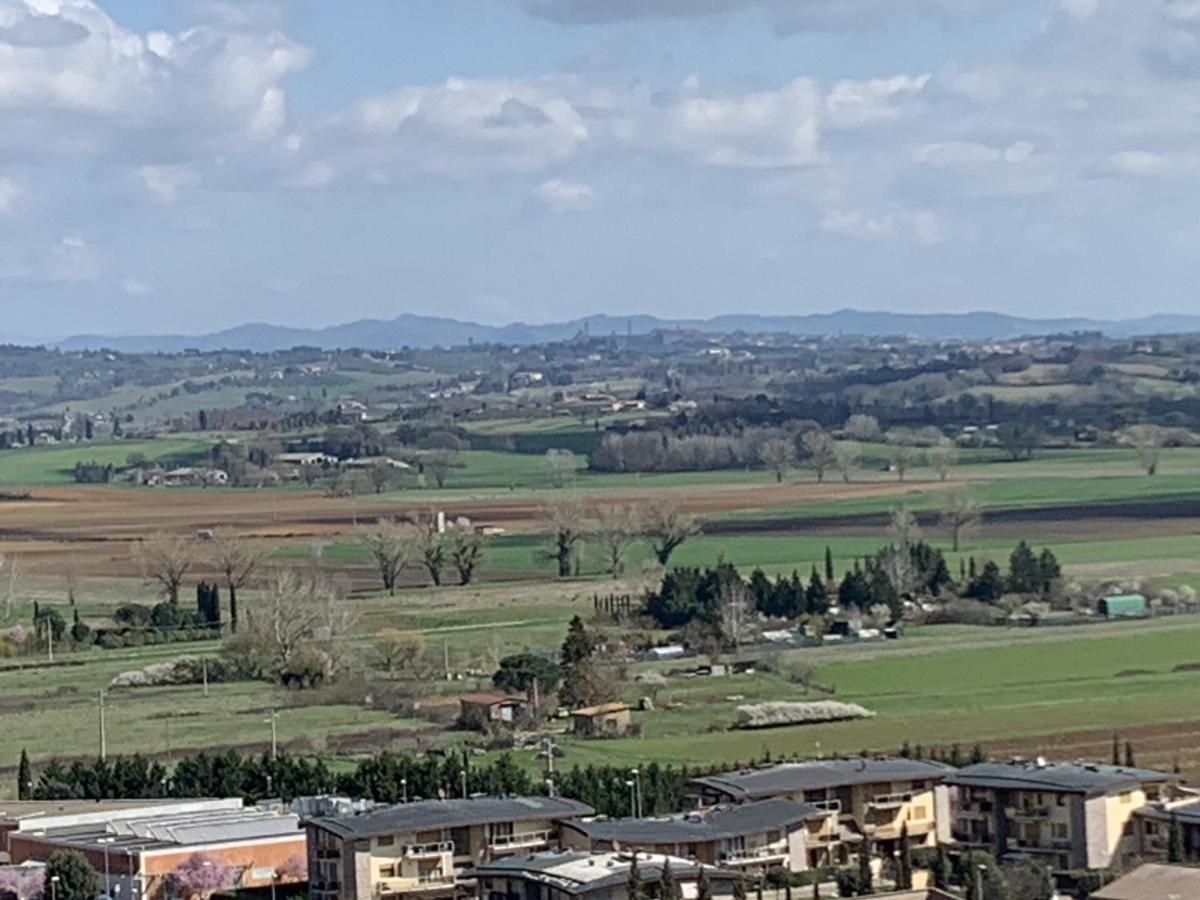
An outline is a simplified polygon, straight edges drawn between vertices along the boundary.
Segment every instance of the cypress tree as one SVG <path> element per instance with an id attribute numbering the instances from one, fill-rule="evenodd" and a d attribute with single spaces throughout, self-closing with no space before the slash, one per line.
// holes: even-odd
<path id="1" fill-rule="evenodd" d="M 733 881 L 732 896 L 733 900 L 747 900 L 744 878 L 740 875 Z"/>
<path id="2" fill-rule="evenodd" d="M 1178 864 L 1184 862 L 1184 851 L 1183 830 L 1174 813 L 1172 812 L 1169 827 L 1167 859 L 1168 863 Z"/>
<path id="3" fill-rule="evenodd" d="M 20 755 L 17 779 L 17 788 L 18 800 L 22 801 L 32 799 L 31 795 L 33 785 L 31 768 L 27 750 L 23 748 Z"/>
<path id="4" fill-rule="evenodd" d="M 873 893 L 873 878 L 871 864 L 871 858 L 873 854 L 873 846 L 869 836 L 864 835 L 859 851 L 858 868 L 860 889 L 865 894 Z"/>
<path id="5" fill-rule="evenodd" d="M 638 854 L 634 850 L 631 860 L 627 884 L 627 894 L 628 900 L 643 900 L 644 892 L 643 885 L 638 864 Z"/>
<path id="6" fill-rule="evenodd" d="M 1112 739 L 1112 765 L 1119 766 L 1121 762 L 1119 736 L 1114 732 Z"/>
<path id="7" fill-rule="evenodd" d="M 677 882 L 673 872 L 671 871 L 669 858 L 664 858 L 660 878 L 660 900 L 680 900 L 681 896 Z"/>
<path id="8" fill-rule="evenodd" d="M 826 545 L 824 558 L 825 574 L 825 580 L 829 583 L 833 583 L 835 577 L 833 559 L 830 546 Z"/>
<path id="9" fill-rule="evenodd" d="M 1134 750 L 1132 744 L 1126 740 L 1125 747 L 1124 762 L 1125 766 L 1131 768 L 1136 767 L 1136 760 Z"/>
<path id="10" fill-rule="evenodd" d="M 696 900 L 712 900 L 712 894 L 711 885 L 706 870 L 702 864 L 700 864 L 697 882 L 697 887 Z"/>
<path id="11" fill-rule="evenodd" d="M 912 889 L 912 858 L 907 826 L 906 822 L 902 824 L 900 835 L 900 855 L 898 861 L 898 871 L 897 888 L 904 890 Z"/>

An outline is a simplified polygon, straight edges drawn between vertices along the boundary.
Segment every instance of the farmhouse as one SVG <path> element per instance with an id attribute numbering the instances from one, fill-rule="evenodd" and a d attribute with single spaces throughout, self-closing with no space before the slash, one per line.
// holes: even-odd
<path id="1" fill-rule="evenodd" d="M 595 706 L 582 708 L 570 711 L 573 734 L 588 737 L 614 737 L 626 734 L 630 731 L 632 724 L 632 707 L 626 703 L 615 702 Z"/>
<path id="2" fill-rule="evenodd" d="M 594 813 L 589 806 L 570 800 L 542 797 L 482 797 L 466 799 L 421 801 L 380 808 L 357 815 L 317 818 L 308 822 L 310 896 L 315 900 L 377 900 L 403 894 L 413 897 L 453 896 L 470 869 L 511 854 L 558 847 L 559 822 Z"/>
<path id="3" fill-rule="evenodd" d="M 810 867 L 806 842 L 807 822 L 824 819 L 826 812 L 812 805 L 785 799 L 770 799 L 738 805 L 710 807 L 670 816 L 635 819 L 599 819 L 564 822 L 561 827 L 563 847 L 581 850 L 634 850 L 690 858 L 709 865 L 718 865 L 739 871 L 762 872 L 774 869 L 802 871 Z"/>
<path id="4" fill-rule="evenodd" d="M 632 854 L 568 851 L 559 853 L 546 853 L 503 859 L 477 868 L 473 874 L 477 880 L 479 900 L 625 900 L 628 896 L 630 872 L 634 862 Z M 711 868 L 685 858 L 638 854 L 636 862 L 639 875 L 646 886 L 652 889 L 660 884 L 665 866 L 673 873 L 682 898 L 692 900 L 697 897 L 697 880 L 703 867 L 714 897 L 732 897 L 736 874 L 725 869 Z"/>
<path id="5" fill-rule="evenodd" d="M 7 835 L 12 862 L 45 861 L 56 851 L 71 850 L 82 854 L 101 877 L 106 895 L 139 900 L 165 900 L 172 895 L 171 882 L 178 870 L 194 858 L 227 874 L 231 891 L 303 883 L 306 879 L 306 839 L 297 816 L 277 810 L 244 807 L 240 798 L 128 806 L 85 812 L 76 807 L 73 812 L 22 821 L 21 827 Z"/>
<path id="6" fill-rule="evenodd" d="M 526 698 L 518 695 L 491 693 L 478 693 L 460 698 L 460 724 L 464 727 L 477 730 L 483 730 L 495 723 L 511 724 L 517 720 L 528 705 Z"/>
<path id="7" fill-rule="evenodd" d="M 942 783 L 953 769 L 936 763 L 905 759 L 882 759 L 861 757 L 788 764 L 698 778 L 691 782 L 702 807 L 716 803 L 744 803 L 767 798 L 783 798 L 814 805 L 824 814 L 806 822 L 810 866 L 846 863 L 862 843 L 865 836 L 871 836 L 873 849 L 887 859 L 898 849 L 902 832 L 907 834 L 910 848 L 934 846 L 949 838 L 949 796 Z"/>
<path id="8" fill-rule="evenodd" d="M 982 763 L 953 772 L 945 782 L 954 788 L 954 838 L 962 844 L 990 849 L 998 858 L 1035 856 L 1059 870 L 1107 868 L 1121 851 L 1121 843 L 1135 811 L 1162 794 L 1179 776 L 1142 769 L 1074 763 L 1052 763 L 1042 760 Z"/>

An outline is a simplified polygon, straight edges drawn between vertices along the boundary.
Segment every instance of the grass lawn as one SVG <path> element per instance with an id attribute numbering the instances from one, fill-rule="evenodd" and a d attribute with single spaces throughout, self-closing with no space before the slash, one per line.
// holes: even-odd
<path id="1" fill-rule="evenodd" d="M 977 630 L 983 637 L 948 634 L 946 641 L 908 639 L 881 649 L 876 655 L 858 659 L 852 648 L 796 652 L 792 658 L 817 665 L 819 680 L 836 687 L 836 699 L 859 703 L 878 714 L 871 720 L 755 731 L 729 731 L 738 703 L 769 699 L 805 699 L 802 689 L 773 674 L 675 680 L 658 694 L 655 713 L 636 717 L 643 727 L 643 738 L 599 742 L 567 741 L 566 764 L 634 763 L 653 760 L 694 765 L 746 761 L 768 750 L 775 756 L 896 751 L 905 741 L 926 746 L 966 745 L 1095 729 L 1122 729 L 1198 719 L 1194 701 L 1200 682 L 1197 672 L 1172 673 L 1177 664 L 1200 662 L 1200 621 L 1185 619 L 1014 633 L 999 629 Z M 1116 678 L 1120 671 L 1150 669 L 1150 674 Z M 663 708 L 668 703 L 681 703 L 678 709 Z"/>
<path id="2" fill-rule="evenodd" d="M 11 449 L 0 451 L 0 484 L 15 485 L 57 485 L 73 483 L 73 469 L 77 462 L 93 462 L 123 468 L 129 455 L 136 453 L 144 454 L 147 460 L 190 461 L 207 451 L 211 442 L 189 439 L 172 438 L 152 441 L 125 441 L 77 445 L 73 444 Z"/>

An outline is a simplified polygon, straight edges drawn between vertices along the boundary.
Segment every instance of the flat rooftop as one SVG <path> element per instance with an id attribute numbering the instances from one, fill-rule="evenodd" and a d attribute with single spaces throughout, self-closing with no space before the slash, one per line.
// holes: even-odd
<path id="1" fill-rule="evenodd" d="M 98 823 L 89 823 L 41 830 L 25 828 L 23 835 L 73 849 L 116 853 L 135 852 L 196 846 L 250 842 L 278 838 L 303 836 L 299 818 L 295 815 L 275 810 L 247 807 L 239 808 L 212 809 L 120 818 Z"/>
<path id="2" fill-rule="evenodd" d="M 945 779 L 947 784 L 968 787 L 1070 793 L 1079 793 L 1094 796 L 1117 790 L 1131 789 L 1149 783 L 1165 783 L 1180 779 L 1177 775 L 1129 767 L 1075 763 L 1052 763 L 1041 761 L 1014 761 L 1005 763 L 983 763 L 962 768 Z"/>
<path id="3" fill-rule="evenodd" d="M 531 796 L 527 797 L 482 797 L 459 799 L 419 801 L 376 809 L 355 815 L 315 818 L 310 823 L 345 838 L 359 838 L 502 822 L 570 818 L 594 814 L 594 810 L 585 804 L 567 799 Z"/>
<path id="4" fill-rule="evenodd" d="M 636 819 L 632 818 L 571 822 L 568 826 L 593 840 L 614 841 L 625 843 L 687 843 L 719 840 L 779 829 L 828 814 L 813 805 L 782 798 L 775 798 L 738 805 L 716 807 L 677 815 Z"/>
<path id="5" fill-rule="evenodd" d="M 736 800 L 748 800 L 801 791 L 826 789 L 874 783 L 915 781 L 940 782 L 955 770 L 940 763 L 908 759 L 846 758 L 784 764 L 761 769 L 745 770 L 693 779 L 691 783 L 701 788 L 722 793 Z"/>
<path id="6" fill-rule="evenodd" d="M 472 870 L 471 877 L 518 877 L 550 886 L 570 894 L 576 894 L 608 887 L 627 885 L 633 857 L 627 853 L 575 851 L 563 851 L 502 858 Z M 659 880 L 666 862 L 676 875 L 686 877 L 697 876 L 700 865 L 682 858 L 657 854 L 638 853 L 637 864 L 641 877 L 648 881 Z M 711 866 L 703 866 L 711 878 L 730 881 L 736 877 L 734 873 Z"/>

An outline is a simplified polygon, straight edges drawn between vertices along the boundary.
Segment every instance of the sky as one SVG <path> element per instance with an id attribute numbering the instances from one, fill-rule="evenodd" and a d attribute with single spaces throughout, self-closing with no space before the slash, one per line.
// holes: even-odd
<path id="1" fill-rule="evenodd" d="M 1028 316 L 1134 317 L 1155 312 L 1194 312 L 1200 226 L 1200 0 L 0 0 L 0 337 L 47 339 L 82 333 L 201 333 L 254 321 L 313 326 L 412 312 L 492 323 L 557 321 L 592 313 L 696 317 L 739 312 L 798 314 L 845 308 L 943 312 L 988 309 Z"/>

